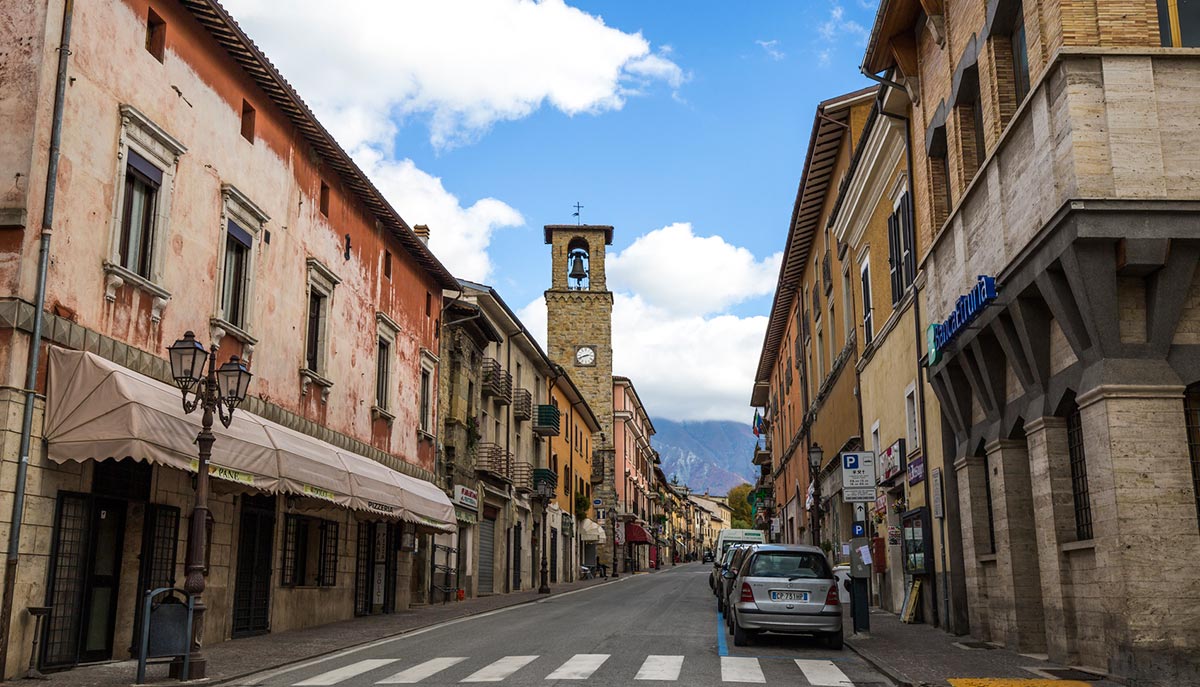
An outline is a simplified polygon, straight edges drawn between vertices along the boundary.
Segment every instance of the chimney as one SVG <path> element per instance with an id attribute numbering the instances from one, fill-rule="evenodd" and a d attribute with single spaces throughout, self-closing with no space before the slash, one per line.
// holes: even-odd
<path id="1" fill-rule="evenodd" d="M 430 230 L 428 226 L 423 224 L 413 225 L 413 231 L 422 242 L 427 245 L 430 234 Z"/>

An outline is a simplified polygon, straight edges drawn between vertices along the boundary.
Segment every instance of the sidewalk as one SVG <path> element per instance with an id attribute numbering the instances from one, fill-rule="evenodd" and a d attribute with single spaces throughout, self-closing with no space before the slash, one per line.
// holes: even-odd
<path id="1" fill-rule="evenodd" d="M 533 590 L 494 595 L 445 604 L 434 604 L 396 613 L 356 618 L 314 627 L 227 641 L 207 646 L 205 652 L 208 658 L 208 678 L 203 684 L 208 685 L 229 682 L 253 673 L 271 669 L 383 638 L 402 634 L 443 622 L 549 598 Z M 112 687 L 133 685 L 136 675 L 136 660 L 124 660 L 80 667 L 49 675 L 54 684 L 75 687 Z M 614 580 L 599 578 L 552 585 L 552 595 L 609 583 Z M 182 684 L 167 677 L 168 665 L 147 665 L 147 683 Z"/>
<path id="2" fill-rule="evenodd" d="M 1036 672 L 1061 670 L 1067 667 L 977 641 L 968 636 L 958 637 L 926 624 L 903 624 L 895 614 L 872 608 L 870 619 L 871 632 L 866 635 L 853 635 L 847 606 L 846 622 L 846 645 L 901 687 L 947 686 L 962 687 L 985 685 L 993 687 L 1010 684 L 1032 687 L 1041 681 L 1061 687 L 1091 685 L 1095 687 L 1120 687 L 1118 683 L 1107 680 L 1089 680 L 1087 675 Z M 985 682 L 971 679 L 989 679 Z"/>

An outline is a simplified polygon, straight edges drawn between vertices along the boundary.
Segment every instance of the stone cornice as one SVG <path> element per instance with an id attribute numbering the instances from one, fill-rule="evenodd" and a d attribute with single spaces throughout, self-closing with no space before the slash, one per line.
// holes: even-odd
<path id="1" fill-rule="evenodd" d="M 1139 385 L 1105 384 L 1093 388 L 1079 395 L 1076 401 L 1081 409 L 1091 405 L 1104 399 L 1114 398 L 1165 399 L 1182 399 L 1186 388 L 1182 385 Z"/>

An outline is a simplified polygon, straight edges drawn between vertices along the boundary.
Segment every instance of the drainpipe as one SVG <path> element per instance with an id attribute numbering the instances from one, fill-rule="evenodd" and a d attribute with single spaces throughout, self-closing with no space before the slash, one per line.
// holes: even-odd
<path id="1" fill-rule="evenodd" d="M 927 475 L 923 481 L 925 500 L 928 508 L 932 508 L 929 462 L 927 419 L 924 385 L 924 372 L 919 354 L 916 361 L 917 384 L 916 388 L 922 451 L 926 464 Z M 904 127 L 907 170 L 907 191 L 911 200 L 910 230 L 914 233 L 908 237 L 915 250 L 915 211 L 914 168 L 912 150 L 911 121 L 907 116 L 888 113 L 881 106 L 880 113 L 890 118 L 900 121 Z M 943 599 L 942 628 L 948 629 L 950 619 L 948 586 L 939 582 L 935 573 L 932 575 L 934 599 L 940 587 Z M 913 311 L 914 337 L 917 352 L 921 350 L 924 338 L 921 329 L 920 301 L 914 285 Z M 949 572 L 945 556 L 945 530 L 946 524 L 943 519 L 940 545 L 942 557 L 942 573 L 948 577 Z M 904 89 L 894 82 L 873 75 L 862 69 L 863 74 L 889 87 Z"/>
<path id="2" fill-rule="evenodd" d="M 30 341 L 25 389 L 25 402 L 19 446 L 19 456 L 6 562 L 6 572 L 0 614 L 0 679 L 7 675 L 7 664 L 23 512 L 36 392 L 37 371 L 39 364 L 46 291 L 46 286 L 56 193 L 56 184 L 61 145 L 62 126 L 74 0 L 65 0 L 57 69 L 50 144 L 43 208 L 33 326 Z"/>

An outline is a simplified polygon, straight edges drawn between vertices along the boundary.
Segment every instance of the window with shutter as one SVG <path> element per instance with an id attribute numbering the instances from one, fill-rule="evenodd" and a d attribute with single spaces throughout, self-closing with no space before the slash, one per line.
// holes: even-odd
<path id="1" fill-rule="evenodd" d="M 899 211 L 888 217 L 888 240 L 889 254 L 888 258 L 892 300 L 893 305 L 898 303 L 903 291 L 901 283 L 902 279 L 901 253 L 899 242 Z"/>

